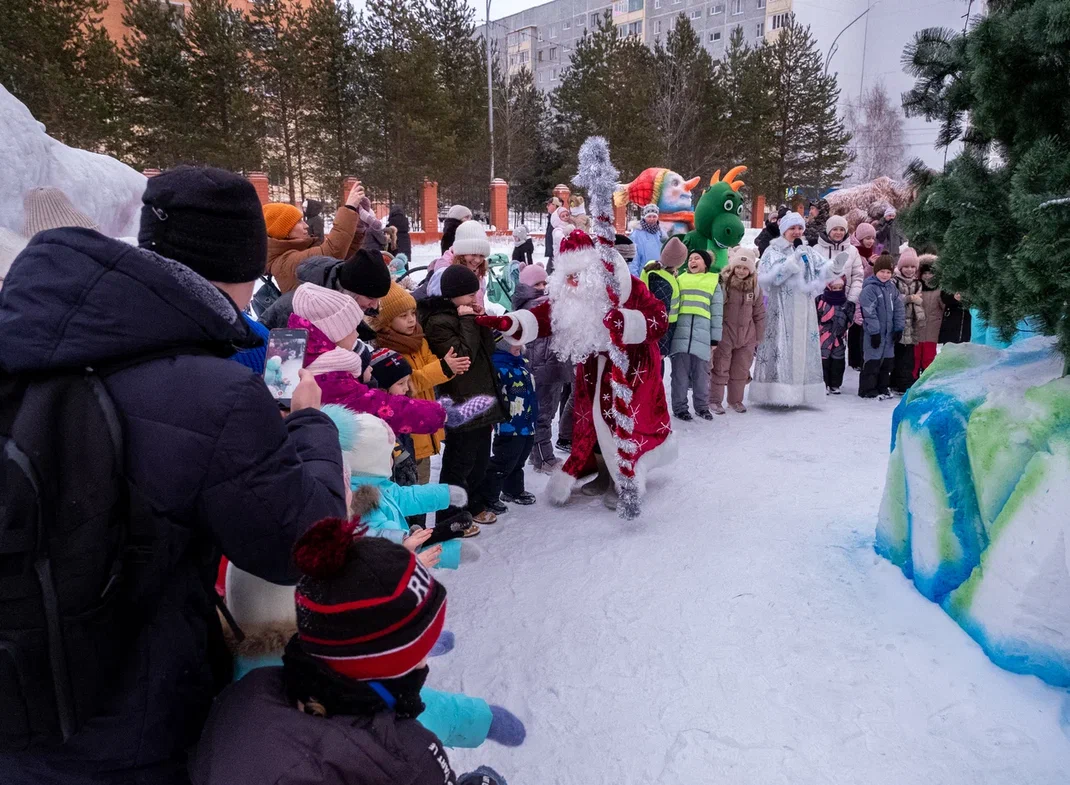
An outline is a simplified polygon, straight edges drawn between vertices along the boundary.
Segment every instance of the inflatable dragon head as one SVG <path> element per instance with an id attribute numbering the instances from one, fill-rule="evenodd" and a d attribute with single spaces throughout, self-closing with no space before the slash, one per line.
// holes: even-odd
<path id="1" fill-rule="evenodd" d="M 632 202 L 640 206 L 655 204 L 662 213 L 690 212 L 692 208 L 692 190 L 701 182 L 698 176 L 685 181 L 681 175 L 666 168 L 653 167 L 645 170 L 632 182 L 620 187 L 614 195 L 614 204 L 620 206 Z"/>
<path id="2" fill-rule="evenodd" d="M 695 228 L 684 237 L 684 241 L 690 251 L 705 250 L 715 254 L 715 271 L 720 271 L 726 262 L 728 249 L 737 246 L 744 236 L 745 228 L 741 218 L 743 210 L 743 202 L 738 192 L 744 183 L 734 178 L 746 171 L 746 166 L 737 166 L 728 171 L 724 179 L 720 179 L 720 169 L 712 176 L 710 188 L 702 195 L 695 209 L 694 224 Z"/>

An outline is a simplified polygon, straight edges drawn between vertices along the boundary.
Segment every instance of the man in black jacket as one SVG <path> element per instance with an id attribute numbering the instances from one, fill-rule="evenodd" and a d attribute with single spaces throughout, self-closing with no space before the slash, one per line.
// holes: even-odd
<path id="1" fill-rule="evenodd" d="M 345 515 L 342 461 L 336 428 L 318 409 L 318 387 L 308 378 L 294 395 L 292 411 L 284 420 L 261 378 L 227 356 L 259 342 L 241 315 L 266 260 L 266 230 L 257 194 L 245 179 L 221 170 L 182 167 L 151 179 L 145 194 L 138 249 L 80 227 L 54 230 L 37 235 L 6 277 L 0 308 L 0 371 L 17 374 L 87 367 L 152 356 L 102 377 L 121 419 L 128 481 L 147 499 L 155 515 L 168 523 L 166 536 L 151 543 L 152 555 L 167 574 L 165 591 L 135 620 L 136 638 L 96 715 L 64 745 L 47 753 L 0 755 L 0 780 L 6 783 L 170 785 L 187 781 L 184 754 L 198 737 L 214 694 L 224 685 L 229 667 L 210 584 L 221 553 L 248 572 L 275 583 L 295 582 L 297 575 L 289 554 L 296 539 L 318 518 Z M 141 587 L 133 583 L 127 589 L 135 599 Z"/>

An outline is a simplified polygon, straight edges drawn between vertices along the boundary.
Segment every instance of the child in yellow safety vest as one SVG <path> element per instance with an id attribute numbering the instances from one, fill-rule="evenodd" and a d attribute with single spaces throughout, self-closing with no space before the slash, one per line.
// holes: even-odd
<path id="1" fill-rule="evenodd" d="M 668 357 L 671 341 L 679 314 L 680 302 L 680 289 L 676 274 L 687 258 L 687 248 L 678 238 L 673 237 L 662 248 L 659 260 L 648 262 L 639 278 L 660 301 L 665 305 L 669 320 L 669 329 L 659 341 L 659 349 L 664 359 Z"/>
<path id="2" fill-rule="evenodd" d="M 677 277 L 680 291 L 680 311 L 670 348 L 672 370 L 671 397 L 674 416 L 687 422 L 693 418 L 688 410 L 687 393 L 690 387 L 695 413 L 706 421 L 714 419 L 710 409 L 710 367 L 712 348 L 721 340 L 723 313 L 723 290 L 718 286 L 719 276 L 711 271 L 712 258 L 707 251 L 693 251 L 688 258 L 687 271 Z"/>

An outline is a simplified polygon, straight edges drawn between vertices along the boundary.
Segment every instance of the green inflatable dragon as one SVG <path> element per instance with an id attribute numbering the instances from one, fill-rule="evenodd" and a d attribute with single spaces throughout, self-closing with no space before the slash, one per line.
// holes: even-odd
<path id="1" fill-rule="evenodd" d="M 746 166 L 735 166 L 720 180 L 720 169 L 712 177 L 711 186 L 700 198 L 694 212 L 694 229 L 681 237 L 689 252 L 704 250 L 710 252 L 714 259 L 712 272 L 720 272 L 727 263 L 729 249 L 739 244 L 743 237 L 745 230 L 741 217 L 743 210 L 743 202 L 737 191 L 745 184 L 734 178 L 747 170 Z"/>

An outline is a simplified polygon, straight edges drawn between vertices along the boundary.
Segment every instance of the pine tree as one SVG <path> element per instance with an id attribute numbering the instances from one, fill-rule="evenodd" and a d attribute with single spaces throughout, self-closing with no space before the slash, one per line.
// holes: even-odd
<path id="1" fill-rule="evenodd" d="M 102 28 L 101 15 L 108 5 L 104 0 L 23 0 L 4 4 L 0 27 L 0 82 L 25 104 L 37 120 L 43 123 L 52 136 L 70 145 L 113 154 L 119 153 L 128 124 L 121 119 L 123 104 L 122 63 L 116 46 Z"/>
<path id="2" fill-rule="evenodd" d="M 537 89 L 533 73 L 527 68 L 523 68 L 510 77 L 506 85 L 500 113 L 501 121 L 498 137 L 502 142 L 502 154 L 499 158 L 502 177 L 510 184 L 510 204 L 517 210 L 540 212 L 548 194 L 555 184 L 553 176 L 556 163 L 550 150 L 547 98 Z"/>
<path id="3" fill-rule="evenodd" d="M 766 60 L 767 48 L 764 43 L 753 49 L 746 43 L 742 28 L 737 26 L 732 32 L 725 52 L 717 67 L 717 78 L 724 95 L 723 100 L 727 114 L 724 124 L 724 160 L 718 162 L 718 166 L 744 165 L 749 168 L 744 179 L 751 194 L 764 194 L 776 204 L 786 197 L 779 187 L 774 166 L 773 132 L 772 128 L 776 113 Z"/>
<path id="4" fill-rule="evenodd" d="M 1059 349 L 1070 359 L 1070 247 L 1065 240 L 1070 233 L 1070 104 L 1065 100 L 1070 62 L 1070 21 L 1065 0 L 1022 0 L 989 3 L 990 13 L 964 35 L 938 29 L 920 31 L 904 54 L 904 63 L 917 82 L 903 98 L 906 114 L 941 121 L 941 146 L 963 138 L 968 146 L 940 173 L 928 173 L 917 201 L 904 217 L 916 245 L 933 241 L 940 251 L 939 275 L 942 288 L 958 292 L 1008 338 L 1025 318 L 1045 333 L 1059 336 Z"/>
<path id="5" fill-rule="evenodd" d="M 717 168 L 722 166 L 726 150 L 728 109 L 724 92 L 716 79 L 714 62 L 702 45 L 689 20 L 682 13 L 667 36 L 665 46 L 658 40 L 654 50 L 654 82 L 657 86 L 653 101 L 654 120 L 660 149 L 653 159 L 685 176 L 705 175 L 704 180 Z"/>
<path id="6" fill-rule="evenodd" d="M 139 168 L 152 167 L 166 169 L 181 163 L 195 163 L 202 159 L 196 145 L 197 137 L 189 131 L 194 109 L 193 93 L 189 70 L 189 54 L 184 35 L 181 8 L 151 0 L 126 0 L 122 22 L 130 29 L 124 39 L 123 49 L 129 102 L 125 114 L 131 128 L 127 157 Z"/>
<path id="7" fill-rule="evenodd" d="M 248 26 L 243 14 L 230 6 L 226 0 L 192 0 L 183 20 L 189 52 L 189 74 L 193 90 L 193 115 L 189 130 L 198 140 L 197 146 L 202 163 L 236 171 L 247 171 L 261 168 L 263 131 L 258 94 L 254 87 Z"/>

